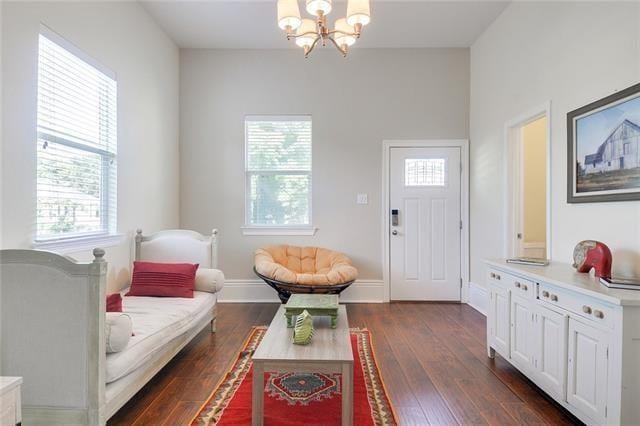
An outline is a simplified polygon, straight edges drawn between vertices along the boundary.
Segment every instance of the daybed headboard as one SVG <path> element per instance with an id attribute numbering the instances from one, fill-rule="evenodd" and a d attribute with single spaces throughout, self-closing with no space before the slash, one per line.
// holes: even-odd
<path id="1" fill-rule="evenodd" d="M 103 249 L 95 249 L 93 263 L 76 263 L 73 259 L 50 252 L 34 250 L 0 250 L 0 375 L 23 376 L 23 401 L 25 417 L 50 409 L 63 413 L 74 413 L 85 422 L 92 424 L 98 423 L 98 413 L 104 402 L 104 367 L 105 358 L 104 315 L 98 314 L 105 311 L 105 287 L 107 268 Z"/>
<path id="2" fill-rule="evenodd" d="M 135 239 L 135 260 L 143 260 L 161 262 L 182 262 L 197 263 L 204 268 L 217 268 L 218 260 L 217 250 L 218 242 L 218 229 L 213 229 L 210 237 L 207 237 L 197 232 L 189 230 L 168 230 L 162 231 L 149 235 L 143 235 L 141 229 L 138 228 Z"/>

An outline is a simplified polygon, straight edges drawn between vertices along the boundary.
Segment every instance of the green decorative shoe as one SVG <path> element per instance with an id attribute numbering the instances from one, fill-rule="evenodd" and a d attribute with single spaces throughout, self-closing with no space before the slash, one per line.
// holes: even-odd
<path id="1" fill-rule="evenodd" d="M 310 342 L 313 335 L 313 318 L 306 309 L 302 313 L 298 314 L 296 320 L 295 325 L 293 331 L 293 344 L 306 345 Z"/>

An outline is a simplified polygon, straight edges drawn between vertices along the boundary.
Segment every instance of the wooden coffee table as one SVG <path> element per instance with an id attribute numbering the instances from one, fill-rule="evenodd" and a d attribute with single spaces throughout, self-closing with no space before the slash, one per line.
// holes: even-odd
<path id="1" fill-rule="evenodd" d="M 280 306 L 262 340 L 253 355 L 252 425 L 263 425 L 264 395 L 264 372 L 329 373 L 342 373 L 342 425 L 353 425 L 353 357 L 346 308 L 342 304 L 338 309 L 338 315 L 336 328 L 331 328 L 331 321 L 329 317 L 314 317 L 314 336 L 308 345 L 293 345 L 292 340 L 293 329 L 287 327 L 284 306 Z"/>

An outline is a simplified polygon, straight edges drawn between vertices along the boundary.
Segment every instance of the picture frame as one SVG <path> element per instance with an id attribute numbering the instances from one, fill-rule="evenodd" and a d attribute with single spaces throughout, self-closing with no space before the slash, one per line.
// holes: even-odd
<path id="1" fill-rule="evenodd" d="M 572 111 L 567 114 L 567 142 L 568 148 L 567 163 L 567 203 L 580 203 L 628 201 L 640 200 L 640 83 L 632 86 Z"/>

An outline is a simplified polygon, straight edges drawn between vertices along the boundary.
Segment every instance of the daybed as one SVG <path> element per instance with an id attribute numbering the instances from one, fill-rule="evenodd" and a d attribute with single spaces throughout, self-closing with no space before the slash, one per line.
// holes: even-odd
<path id="1" fill-rule="evenodd" d="M 77 263 L 73 259 L 49 252 L 30 250 L 0 250 L 0 318 L 1 322 L 0 375 L 23 376 L 23 424 L 102 425 L 138 391 L 194 337 L 210 324 L 215 331 L 215 310 L 218 292 L 223 285 L 224 277 L 220 271 L 207 271 L 205 280 L 196 281 L 196 290 L 193 298 L 123 297 L 123 312 L 131 318 L 134 334 L 122 352 L 105 354 L 105 287 L 107 268 L 103 250 L 95 249 L 93 263 Z M 216 266 L 216 230 L 210 238 L 191 231 L 175 230 L 144 236 L 139 230 L 136 239 L 135 259 L 171 263 L 183 262 L 198 263 L 205 269 Z"/>
<path id="2" fill-rule="evenodd" d="M 270 286 L 276 290 L 282 303 L 286 303 L 292 293 L 301 293 L 339 294 L 353 283 L 357 277 L 358 272 L 346 255 L 336 251 L 315 247 L 301 247 L 286 245 L 273 245 L 256 250 L 254 257 L 254 272 Z"/>

